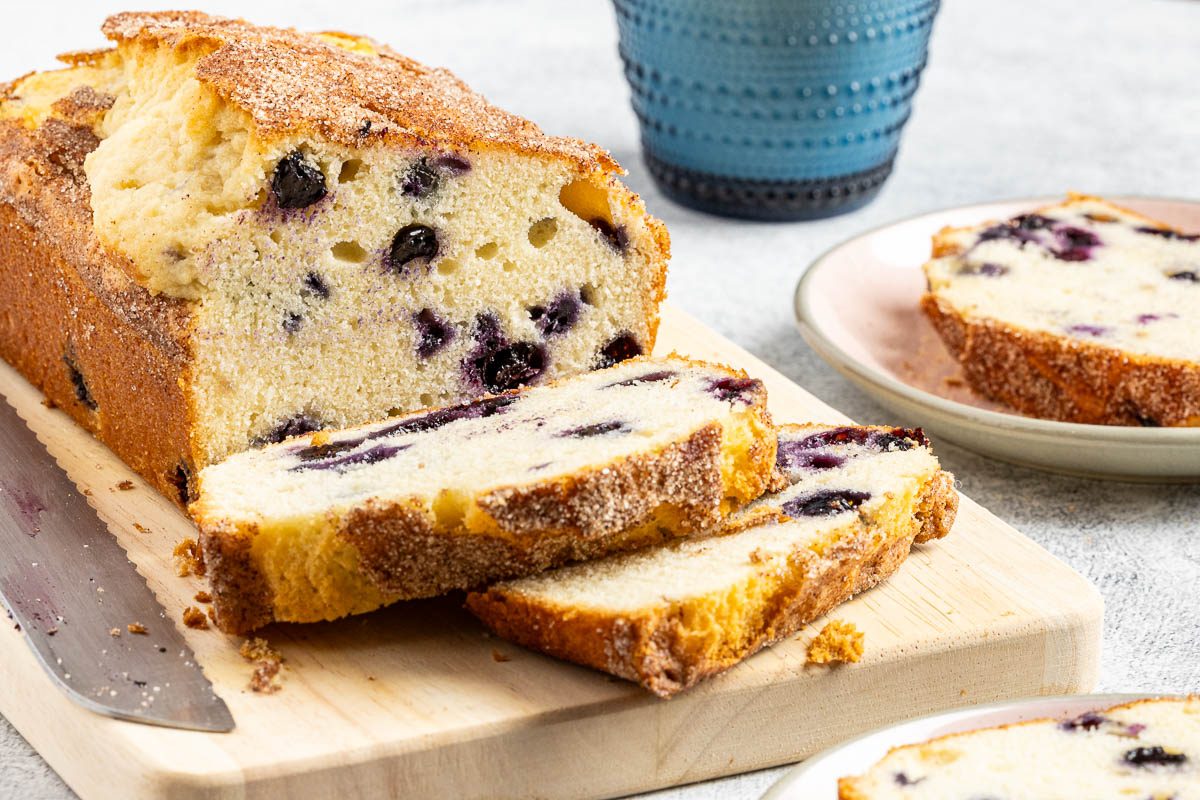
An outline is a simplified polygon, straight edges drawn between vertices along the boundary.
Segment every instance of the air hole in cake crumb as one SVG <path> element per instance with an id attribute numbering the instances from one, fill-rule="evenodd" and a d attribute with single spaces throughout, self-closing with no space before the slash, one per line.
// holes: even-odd
<path id="1" fill-rule="evenodd" d="M 580 287 L 580 297 L 583 303 L 590 306 L 596 306 L 596 301 L 597 287 L 589 283 L 587 283 Z"/>
<path id="2" fill-rule="evenodd" d="M 504 272 L 514 272 L 517 268 L 517 264 L 511 260 L 507 260 L 503 262 L 502 268 Z"/>
<path id="3" fill-rule="evenodd" d="M 435 399 L 433 395 L 428 393 L 424 393 L 419 396 L 419 401 L 423 407 L 431 407 L 434 405 Z"/>
<path id="4" fill-rule="evenodd" d="M 552 240 L 557 233 L 558 223 L 556 219 L 552 217 L 548 217 L 533 223 L 528 230 L 528 238 L 533 247 L 540 249 Z"/>
<path id="5" fill-rule="evenodd" d="M 452 259 L 443 259 L 437 262 L 437 270 L 439 274 L 446 275 L 451 275 L 458 271 L 459 263 Z"/>
<path id="6" fill-rule="evenodd" d="M 338 182 L 341 184 L 350 183 L 357 179 L 361 174 L 365 174 L 369 169 L 369 167 L 365 167 L 361 159 L 351 158 L 342 163 L 338 177 Z"/>
<path id="7" fill-rule="evenodd" d="M 276 244 L 281 244 L 283 239 L 283 235 L 282 231 L 278 229 L 274 229 L 269 233 L 269 237 L 272 242 Z"/>
<path id="8" fill-rule="evenodd" d="M 485 260 L 489 260 L 493 258 L 498 254 L 499 248 L 498 244 L 494 242 L 489 242 L 482 245 L 475 250 L 476 256 Z"/>
<path id="9" fill-rule="evenodd" d="M 336 243 L 331 249 L 331 254 L 338 260 L 351 263 L 362 263 L 367 260 L 368 254 L 357 242 L 351 241 L 345 241 Z"/>
<path id="10" fill-rule="evenodd" d="M 611 215 L 607 191 L 602 187 L 598 186 L 587 180 L 576 180 L 566 185 L 560 190 L 559 197 L 561 204 L 572 213 L 591 224 L 598 219 L 612 226 Z"/>

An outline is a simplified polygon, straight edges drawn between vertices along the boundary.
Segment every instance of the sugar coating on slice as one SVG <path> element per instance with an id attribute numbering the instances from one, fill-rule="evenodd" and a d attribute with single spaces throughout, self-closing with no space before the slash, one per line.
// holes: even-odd
<path id="1" fill-rule="evenodd" d="M 963 798 L 1078 800 L 1082 798 L 1130 798 L 1134 800 L 1197 800 L 1200 796 L 1200 698 L 1144 701 L 1084 714 L 1066 722 L 1044 720 L 948 736 L 894 749 L 864 775 L 840 780 L 840 800 L 945 800 Z"/>
<path id="2" fill-rule="evenodd" d="M 734 533 L 673 542 L 663 547 L 571 566 L 545 574 L 501 584 L 493 589 L 554 607 L 633 616 L 674 608 L 715 595 L 736 594 L 739 586 L 757 587 L 760 577 L 786 573 L 789 561 L 801 556 L 820 557 L 837 535 L 891 503 L 912 503 L 925 483 L 938 471 L 938 463 L 920 431 L 854 427 L 786 427 L 780 430 L 776 463 L 790 484 L 786 489 L 760 498 L 732 516 L 730 526 Z M 891 532 L 880 531 L 881 540 Z"/>
<path id="3" fill-rule="evenodd" d="M 1043 332 L 1135 353 L 1189 361 L 1200 361 L 1200 340 L 1193 334 L 1200 317 L 1200 235 L 1179 232 L 1097 199 L 1080 198 L 1000 222 L 943 232 L 938 238 L 951 252 L 925 264 L 931 294 L 967 318 L 986 318 L 1033 331 Z"/>
<path id="4" fill-rule="evenodd" d="M 425 411 L 334 433 L 309 434 L 234 456 L 201 472 L 198 514 L 241 522 L 336 515 L 367 502 L 412 501 L 432 507 L 447 498 L 466 498 L 501 489 L 550 482 L 665 446 L 762 403 L 762 384 L 724 370 L 673 359 L 641 359 L 548 386 L 486 398 L 464 405 Z"/>

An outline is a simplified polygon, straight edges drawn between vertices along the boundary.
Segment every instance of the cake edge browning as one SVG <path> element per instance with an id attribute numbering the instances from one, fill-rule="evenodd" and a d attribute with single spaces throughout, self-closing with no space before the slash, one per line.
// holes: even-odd
<path id="1" fill-rule="evenodd" d="M 1000 725 L 983 727 L 973 730 L 947 734 L 916 743 L 894 746 L 869 769 L 858 775 L 840 777 L 838 781 L 838 800 L 871 800 L 871 796 L 863 792 L 857 784 L 876 768 L 880 766 L 895 753 L 902 751 L 922 748 L 935 744 L 943 743 L 987 730 L 1012 730 L 1050 722 L 1059 722 L 1056 718 L 1044 717 Z M 1107 714 L 1116 711 L 1126 710 L 1159 703 L 1200 703 L 1200 693 L 1176 697 L 1149 697 L 1108 707 L 1094 713 Z"/>
<path id="2" fill-rule="evenodd" d="M 739 416 L 741 432 L 732 443 L 723 425 L 712 422 L 654 452 L 636 454 L 560 478 L 498 489 L 467 499 L 464 515 L 439 521 L 435 511 L 407 501 L 373 502 L 318 521 L 320 541 L 356 565 L 351 586 L 329 587 L 313 594 L 320 601 L 298 612 L 293 602 L 283 609 L 272 588 L 280 579 L 255 551 L 255 541 L 263 532 L 263 522 L 224 518 L 201 498 L 188 509 L 200 530 L 200 543 L 213 593 L 217 627 L 226 633 L 243 634 L 274 621 L 311 622 L 341 617 L 400 600 L 424 598 L 535 573 L 574 561 L 587 560 L 717 528 L 727 512 L 761 495 L 774 474 L 774 435 L 764 386 L 758 381 Z M 683 358 L 689 365 L 716 366 Z M 736 466 L 727 464 L 730 455 L 736 455 Z"/>
<path id="3" fill-rule="evenodd" d="M 981 395 L 1038 418 L 1080 423 L 1126 426 L 1200 426 L 1200 363 L 1126 352 L 1113 347 L 1041 331 L 1035 331 L 988 318 L 966 315 L 928 289 L 920 299 L 921 308 L 952 357 L 958 362 L 969 385 Z M 1096 201 L 1154 227 L 1170 228 L 1159 221 L 1093 196 L 1070 192 L 1067 202 L 1038 208 L 1033 213 Z M 953 240 L 954 235 L 980 226 L 942 228 L 933 238 L 932 255 L 934 259 L 960 254 L 961 249 Z"/>
<path id="4" fill-rule="evenodd" d="M 951 475 L 940 469 L 921 486 L 912 515 L 902 530 L 881 531 L 874 525 L 863 527 L 816 562 L 806 558 L 791 565 L 795 572 L 782 582 L 747 644 L 717 660 L 686 648 L 686 637 L 680 636 L 680 618 L 656 608 L 640 614 L 620 615 L 576 608 L 565 609 L 532 601 L 498 586 L 467 595 L 467 608 L 497 635 L 520 645 L 633 681 L 662 698 L 671 697 L 739 663 L 756 652 L 791 635 L 840 604 L 886 580 L 906 559 L 914 543 L 945 537 L 953 523 L 958 502 Z M 857 528 L 858 521 L 848 523 L 842 530 Z"/>

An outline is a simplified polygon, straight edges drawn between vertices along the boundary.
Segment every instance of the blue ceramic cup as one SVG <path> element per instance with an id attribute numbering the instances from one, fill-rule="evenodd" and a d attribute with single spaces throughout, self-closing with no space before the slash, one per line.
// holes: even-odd
<path id="1" fill-rule="evenodd" d="M 926 59 L 928 41 L 939 0 L 616 0 L 620 49 L 640 125 L 645 159 L 656 182 L 668 196 L 693 208 L 729 216 L 775 220 L 813 219 L 851 211 L 873 198 L 889 175 Z"/>

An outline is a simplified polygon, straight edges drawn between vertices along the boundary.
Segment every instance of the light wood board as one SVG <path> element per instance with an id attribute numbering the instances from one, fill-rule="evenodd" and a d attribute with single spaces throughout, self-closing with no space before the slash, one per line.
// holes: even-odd
<path id="1" fill-rule="evenodd" d="M 410 603 L 330 624 L 272 626 L 264 634 L 286 658 L 282 692 L 267 696 L 249 691 L 250 666 L 237 654 L 239 641 L 214 631 L 184 631 L 206 673 L 233 712 L 238 728 L 228 735 L 178 731 L 106 719 L 76 706 L 50 684 L 17 630 L 0 625 L 0 710 L 83 798 L 267 798 L 334 797 L 580 798 L 609 797 L 794 761 L 863 730 L 937 709 L 1019 696 L 1089 691 L 1097 678 L 1102 610 L 1100 596 L 1081 576 L 965 497 L 953 533 L 942 541 L 918 547 L 893 579 L 836 610 L 833 615 L 853 622 L 866 633 L 866 655 L 858 665 L 833 668 L 805 666 L 806 644 L 822 622 L 670 702 L 659 700 L 630 684 L 490 638 L 454 598 Z M 175 621 L 203 584 L 176 576 L 170 553 L 178 541 L 195 533 L 189 521 L 64 415 L 41 406 L 39 393 L 0 363 L 0 391 L 14 403 L 81 487 L 92 490 L 94 503 Z M 776 421 L 844 422 L 844 417 L 693 319 L 667 307 L 658 348 L 740 366 L 767 383 Z M 115 489 L 126 478 L 137 485 L 131 492 Z"/>

